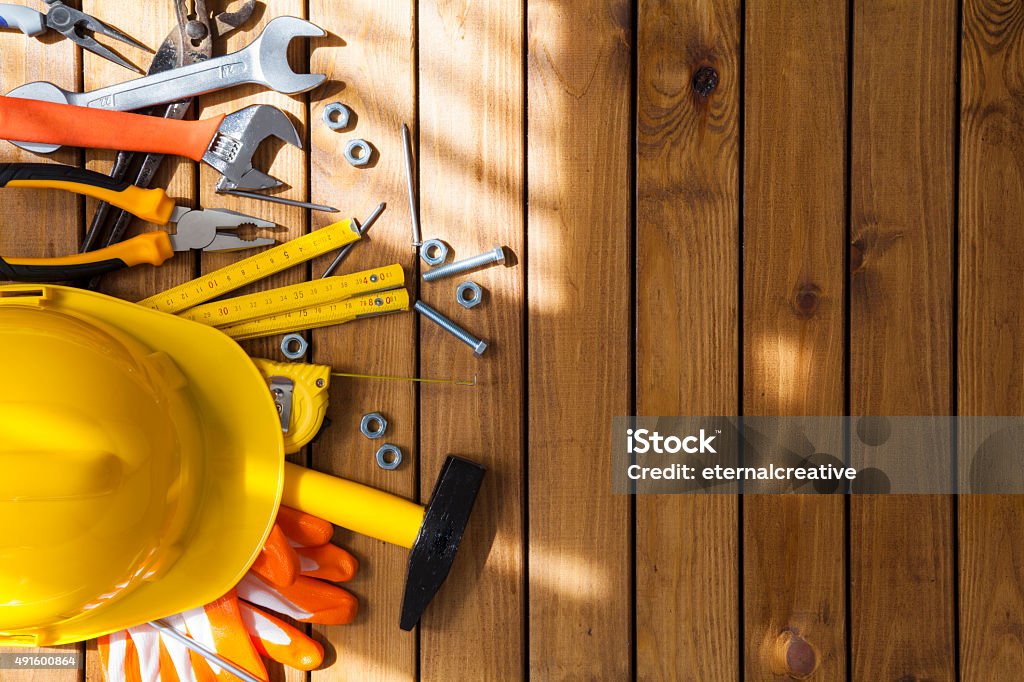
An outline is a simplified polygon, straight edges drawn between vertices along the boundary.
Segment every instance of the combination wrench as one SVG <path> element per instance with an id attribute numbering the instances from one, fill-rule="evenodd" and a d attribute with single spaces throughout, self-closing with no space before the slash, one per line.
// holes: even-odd
<path id="1" fill-rule="evenodd" d="M 115 111 L 131 111 L 190 98 L 244 84 L 258 84 L 284 94 L 295 94 L 308 91 L 320 85 L 327 77 L 323 74 L 297 74 L 289 65 L 287 52 L 290 42 L 297 37 L 321 37 L 325 35 L 323 29 L 305 20 L 294 17 L 285 16 L 273 19 L 252 43 L 237 52 L 163 72 L 149 75 L 92 91 L 80 93 L 71 92 L 46 81 L 29 83 L 14 89 L 7 96 Z M 36 153 L 50 153 L 60 148 L 56 145 L 11 141 L 17 146 Z"/>

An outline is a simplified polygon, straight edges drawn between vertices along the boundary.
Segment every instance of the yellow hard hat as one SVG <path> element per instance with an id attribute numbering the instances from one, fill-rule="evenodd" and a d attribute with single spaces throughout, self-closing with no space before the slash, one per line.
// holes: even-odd
<path id="1" fill-rule="evenodd" d="M 0 645 L 50 645 L 83 640 L 205 604 L 223 595 L 240 580 L 260 551 L 276 515 L 283 482 L 283 447 L 279 418 L 263 376 L 235 342 L 212 328 L 99 294 L 64 286 L 0 286 L 0 349 L 5 357 L 0 402 L 0 635 Z"/>

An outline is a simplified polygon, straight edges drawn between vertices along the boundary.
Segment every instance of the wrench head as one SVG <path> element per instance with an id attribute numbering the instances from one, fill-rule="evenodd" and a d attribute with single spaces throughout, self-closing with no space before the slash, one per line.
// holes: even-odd
<path id="1" fill-rule="evenodd" d="M 294 38 L 305 37 L 314 38 L 326 35 L 325 31 L 311 22 L 291 16 L 281 16 L 270 21 L 260 35 L 246 50 L 252 50 L 258 62 L 257 72 L 262 74 L 264 84 L 275 91 L 286 94 L 295 94 L 312 90 L 321 84 L 327 77 L 323 74 L 299 74 L 294 72 L 288 62 L 287 56 L 290 43 Z"/>
<path id="2" fill-rule="evenodd" d="M 283 184 L 278 180 L 252 167 L 252 158 L 261 143 L 269 137 L 274 137 L 301 149 L 302 145 L 299 135 L 291 121 L 284 112 L 270 105 L 253 105 L 225 117 L 202 160 L 217 169 L 223 176 L 218 183 L 217 192 L 235 189 L 250 190 L 268 189 Z"/>
<path id="3" fill-rule="evenodd" d="M 69 104 L 68 93 L 52 83 L 44 81 L 38 81 L 22 85 L 9 92 L 6 96 L 64 104 Z M 21 149 L 39 154 L 48 154 L 60 149 L 60 145 L 26 142 L 12 141 L 10 142 Z"/>

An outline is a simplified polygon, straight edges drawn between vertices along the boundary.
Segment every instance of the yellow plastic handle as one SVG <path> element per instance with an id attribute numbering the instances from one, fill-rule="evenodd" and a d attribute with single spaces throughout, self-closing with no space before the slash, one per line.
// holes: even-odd
<path id="1" fill-rule="evenodd" d="M 383 491 L 286 462 L 282 504 L 306 512 L 363 535 L 408 548 L 413 547 L 422 525 L 426 510 L 421 505 Z"/>
<path id="2" fill-rule="evenodd" d="M 48 189 L 59 189 L 91 197 L 125 210 L 143 220 L 165 226 L 170 219 L 176 203 L 160 188 L 146 189 L 133 185 L 129 185 L 116 189 L 70 180 L 40 179 L 16 179 L 8 182 L 5 186 Z"/>
<path id="3" fill-rule="evenodd" d="M 141 264 L 159 266 L 175 254 L 167 232 L 156 231 L 143 234 L 102 249 L 82 254 L 50 258 L 4 258 L 7 264 L 14 266 L 57 268 L 72 266 L 99 264 L 112 261 L 118 261 L 128 267 Z M 122 264 L 117 264 L 113 269 L 121 268 Z"/>

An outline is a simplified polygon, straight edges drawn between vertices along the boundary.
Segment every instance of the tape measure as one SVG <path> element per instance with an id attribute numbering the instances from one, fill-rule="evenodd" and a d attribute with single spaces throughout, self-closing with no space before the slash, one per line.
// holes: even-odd
<path id="1" fill-rule="evenodd" d="M 243 340 L 318 328 L 345 323 L 358 319 L 390 313 L 409 310 L 409 295 L 406 289 L 402 288 L 295 309 L 288 312 L 219 328 L 225 334 L 236 340 Z"/>
<path id="2" fill-rule="evenodd" d="M 404 270 L 398 263 L 346 275 L 324 278 L 200 305 L 182 312 L 180 317 L 218 328 L 290 312 L 300 308 L 307 308 L 364 294 L 401 287 L 405 284 Z"/>
<path id="3" fill-rule="evenodd" d="M 273 248 L 266 250 L 183 284 L 140 301 L 139 305 L 164 312 L 175 313 L 185 310 L 324 254 L 336 250 L 359 239 L 360 234 L 351 218 L 332 224 Z"/>

